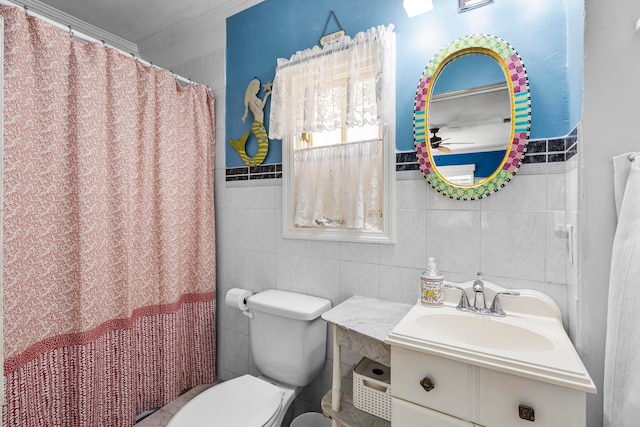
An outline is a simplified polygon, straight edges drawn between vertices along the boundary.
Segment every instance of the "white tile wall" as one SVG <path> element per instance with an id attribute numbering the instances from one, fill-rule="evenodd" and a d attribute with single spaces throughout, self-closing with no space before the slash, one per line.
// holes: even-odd
<path id="1" fill-rule="evenodd" d="M 457 210 L 453 211 L 439 210 L 429 210 L 426 215 L 427 228 L 426 243 L 428 256 L 432 256 L 436 258 L 438 269 L 453 272 L 482 271 L 481 258 L 481 211 Z"/>
<path id="2" fill-rule="evenodd" d="M 306 283 L 305 279 L 306 275 L 306 260 L 304 254 L 302 255 L 276 254 L 276 288 L 287 291 L 302 293 L 306 293 Z"/>
<path id="3" fill-rule="evenodd" d="M 426 228 L 426 209 L 397 210 L 397 240 L 395 245 L 381 245 L 380 250 L 380 262 L 385 265 L 418 268 L 424 268 L 425 264 L 426 250 L 426 243 L 424 239 Z"/>
<path id="4" fill-rule="evenodd" d="M 482 271 L 488 275 L 509 278 L 526 278 L 537 281 L 545 281 L 546 212 L 516 211 L 482 211 L 481 216 L 481 249 L 480 254 Z"/>

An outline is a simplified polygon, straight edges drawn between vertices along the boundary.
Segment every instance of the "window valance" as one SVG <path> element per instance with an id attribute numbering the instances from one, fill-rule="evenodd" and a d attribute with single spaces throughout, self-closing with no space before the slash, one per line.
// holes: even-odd
<path id="1" fill-rule="evenodd" d="M 273 139 L 283 139 L 285 135 L 298 135 L 304 132 L 314 132 L 329 131 L 339 128 L 388 123 L 388 115 L 396 113 L 385 107 L 385 101 L 390 99 L 395 82 L 391 81 L 396 71 L 389 68 L 395 66 L 395 35 L 392 25 L 375 27 L 355 35 L 353 39 L 347 36 L 322 48 L 316 46 L 296 53 L 289 59 L 278 59 L 272 94 L 269 135 Z"/>

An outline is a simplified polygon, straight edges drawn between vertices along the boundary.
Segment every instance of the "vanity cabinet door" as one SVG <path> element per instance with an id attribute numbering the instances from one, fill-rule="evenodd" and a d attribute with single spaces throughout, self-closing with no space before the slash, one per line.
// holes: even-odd
<path id="1" fill-rule="evenodd" d="M 401 399 L 396 398 L 392 398 L 392 418 L 391 423 L 392 427 L 473 427 L 473 424 L 463 420 L 407 402 Z"/>
<path id="2" fill-rule="evenodd" d="M 469 380 L 471 367 L 466 364 L 442 358 L 428 354 L 391 346 L 391 394 L 406 401 L 463 419 L 470 419 L 470 403 L 473 398 Z M 406 427 L 402 424 L 395 424 L 401 427 Z"/>
<path id="3" fill-rule="evenodd" d="M 492 427 L 584 427 L 586 423 L 586 397 L 584 392 L 486 369 L 478 368 L 476 420 L 479 424 Z"/>

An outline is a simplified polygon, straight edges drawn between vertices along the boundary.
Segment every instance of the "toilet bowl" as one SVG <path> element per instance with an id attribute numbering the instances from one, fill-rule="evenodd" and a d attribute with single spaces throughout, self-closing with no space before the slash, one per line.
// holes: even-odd
<path id="1" fill-rule="evenodd" d="M 184 406 L 169 422 L 168 427 L 193 427 L 217 425 L 224 427 L 280 427 L 289 407 L 299 392 L 319 374 L 325 361 L 326 351 L 326 324 L 319 316 L 331 307 L 330 301 L 311 296 L 278 290 L 269 290 L 250 296 L 246 302 L 252 313 L 250 321 L 252 355 L 257 368 L 262 373 L 260 377 L 245 375 L 222 383 L 202 392 Z"/>

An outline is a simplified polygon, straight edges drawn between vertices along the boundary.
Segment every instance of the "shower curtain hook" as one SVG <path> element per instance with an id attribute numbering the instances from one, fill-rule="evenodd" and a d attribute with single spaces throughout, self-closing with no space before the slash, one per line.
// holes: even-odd
<path id="1" fill-rule="evenodd" d="M 70 37 L 73 38 L 74 34 L 73 35 L 73 30 L 71 25 L 68 25 L 69 33 Z"/>
<path id="2" fill-rule="evenodd" d="M 29 17 L 28 12 L 28 6 L 26 5 L 23 6 L 25 13 L 25 17 L 27 18 Z"/>

